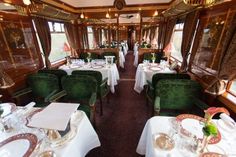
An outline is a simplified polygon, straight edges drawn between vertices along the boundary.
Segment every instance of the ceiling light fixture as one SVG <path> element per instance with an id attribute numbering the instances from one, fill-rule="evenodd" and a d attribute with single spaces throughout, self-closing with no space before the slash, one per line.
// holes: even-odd
<path id="1" fill-rule="evenodd" d="M 4 3 L 5 6 L 10 6 L 12 5 L 8 3 Z"/>
<path id="2" fill-rule="evenodd" d="M 156 9 L 153 15 L 154 16 L 158 16 L 158 11 Z"/>
<path id="3" fill-rule="evenodd" d="M 23 0 L 23 3 L 26 5 L 30 5 L 31 3 L 31 1 L 29 0 Z"/>

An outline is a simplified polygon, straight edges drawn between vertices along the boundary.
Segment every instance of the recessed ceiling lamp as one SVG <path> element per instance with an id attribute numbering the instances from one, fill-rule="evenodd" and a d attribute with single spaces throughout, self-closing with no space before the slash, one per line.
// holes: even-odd
<path id="1" fill-rule="evenodd" d="M 83 10 L 81 14 L 80 13 L 80 18 L 83 19 L 84 19 L 84 15 Z"/>
<path id="2" fill-rule="evenodd" d="M 153 16 L 157 16 L 158 15 L 158 11 L 156 9 L 153 15 Z"/>
<path id="3" fill-rule="evenodd" d="M 23 3 L 26 5 L 30 5 L 31 3 L 31 1 L 29 0 L 23 0 Z"/>

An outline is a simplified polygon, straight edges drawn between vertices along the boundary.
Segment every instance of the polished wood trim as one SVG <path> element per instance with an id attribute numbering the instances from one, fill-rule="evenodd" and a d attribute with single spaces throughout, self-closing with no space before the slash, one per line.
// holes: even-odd
<path id="1" fill-rule="evenodd" d="M 75 7 L 67 3 L 62 2 L 58 0 L 42 0 L 43 2 L 50 3 L 54 2 L 55 3 L 61 4 L 68 7 L 75 9 L 75 10 L 79 9 L 83 10 L 81 9 L 98 9 L 96 8 L 102 9 L 115 8 L 114 5 L 108 6 L 101 6 L 85 7 Z M 172 0 L 168 3 L 155 3 L 141 4 L 125 5 L 124 8 L 129 7 L 139 7 L 143 8 L 141 7 L 152 6 L 159 6 L 166 5 L 170 5 L 176 0 Z"/>
<path id="2" fill-rule="evenodd" d="M 112 6 L 94 7 L 90 7 L 76 8 L 69 5 L 67 5 L 56 0 L 42 0 L 42 2 L 46 4 L 54 7 L 60 9 L 71 12 L 72 13 L 81 13 L 83 11 L 84 13 L 89 12 L 103 12 L 108 10 L 109 8 L 110 10 L 110 12 L 115 12 L 132 11 L 138 11 L 138 8 L 141 7 L 143 11 L 144 10 L 152 10 L 167 9 L 170 5 L 172 2 L 171 0 L 171 3 L 156 3 L 152 4 L 136 5 L 126 5 L 121 11 L 117 9 Z"/>

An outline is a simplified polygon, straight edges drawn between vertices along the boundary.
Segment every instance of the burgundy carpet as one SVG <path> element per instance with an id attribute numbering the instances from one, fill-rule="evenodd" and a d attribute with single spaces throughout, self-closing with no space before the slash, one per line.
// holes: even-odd
<path id="1" fill-rule="evenodd" d="M 129 52 L 126 57 L 125 70 L 120 68 L 120 76 L 121 80 L 116 88 L 116 94 L 110 94 L 110 101 L 108 104 L 105 98 L 103 107 L 104 111 L 103 117 L 99 115 L 99 103 L 97 103 L 97 114 L 96 118 L 97 122 L 97 133 L 101 142 L 101 147 L 96 148 L 92 150 L 88 153 L 86 157 L 141 157 L 136 152 L 136 148 L 143 129 L 146 122 L 151 116 L 151 107 L 146 106 L 145 93 L 138 94 L 133 90 L 134 84 L 135 73 L 136 69 L 133 65 L 134 56 L 132 52 Z"/>

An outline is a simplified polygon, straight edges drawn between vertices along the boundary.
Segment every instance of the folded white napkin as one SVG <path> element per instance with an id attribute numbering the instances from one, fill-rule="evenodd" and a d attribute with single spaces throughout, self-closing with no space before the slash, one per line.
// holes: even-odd
<path id="1" fill-rule="evenodd" d="M 223 122 L 232 128 L 236 128 L 236 123 L 231 117 L 224 113 L 222 113 L 221 115 L 220 113 L 220 118 L 221 118 Z"/>
<path id="2" fill-rule="evenodd" d="M 68 123 L 73 112 L 76 111 L 79 105 L 80 104 L 66 103 L 52 103 L 45 108 L 45 109 L 40 112 L 36 113 L 31 119 L 28 125 L 28 126 L 42 128 L 48 129 L 59 130 L 64 131 L 65 130 Z"/>

